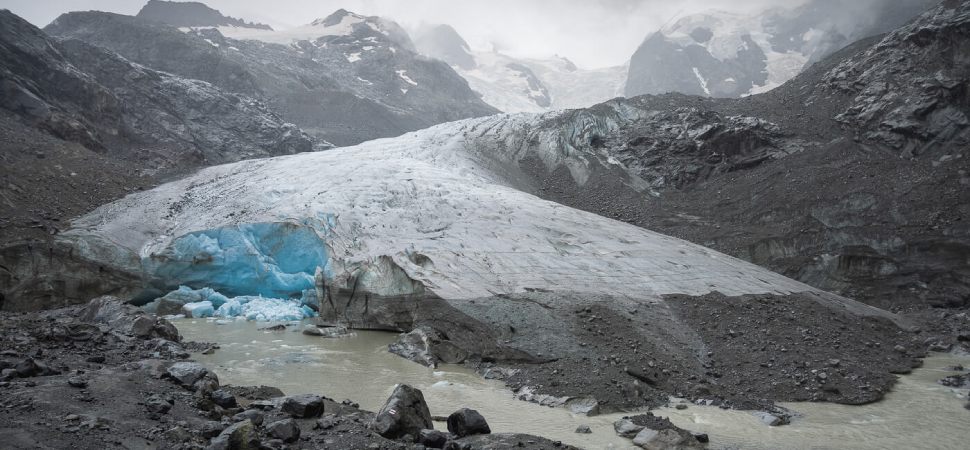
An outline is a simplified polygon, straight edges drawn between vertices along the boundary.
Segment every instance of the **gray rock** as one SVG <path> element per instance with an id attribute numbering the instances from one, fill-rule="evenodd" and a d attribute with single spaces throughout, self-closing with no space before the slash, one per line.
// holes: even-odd
<path id="1" fill-rule="evenodd" d="M 263 423 L 265 415 L 263 412 L 255 409 L 249 409 L 236 414 L 232 418 L 232 420 L 237 422 L 247 420 L 251 421 L 254 425 L 259 426 Z"/>
<path id="2" fill-rule="evenodd" d="M 8 381 L 18 377 L 18 373 L 16 369 L 12 368 L 7 368 L 0 371 L 0 381 Z"/>
<path id="3" fill-rule="evenodd" d="M 285 419 L 271 423 L 266 426 L 266 432 L 271 436 L 282 440 L 287 443 L 296 441 L 300 436 L 300 429 L 297 424 L 293 419 Z"/>
<path id="4" fill-rule="evenodd" d="M 88 386 L 88 382 L 84 378 L 77 376 L 69 377 L 67 381 L 70 386 L 77 388 L 84 388 Z"/>
<path id="5" fill-rule="evenodd" d="M 189 431 L 179 425 L 166 431 L 162 435 L 163 439 L 170 442 L 179 443 L 184 443 L 189 441 L 192 439 L 192 435 Z"/>
<path id="6" fill-rule="evenodd" d="M 283 402 L 281 408 L 283 412 L 297 418 L 310 418 L 320 416 L 324 411 L 324 406 L 322 397 L 317 395 L 309 394 L 301 394 L 287 397 Z"/>
<path id="7" fill-rule="evenodd" d="M 459 437 L 462 437 L 479 434 L 490 434 L 491 431 L 484 417 L 477 410 L 463 408 L 449 415 L 447 422 L 447 427 L 449 432 Z"/>
<path id="8" fill-rule="evenodd" d="M 174 380 L 184 387 L 191 387 L 201 380 L 209 374 L 209 370 L 200 364 L 192 362 L 176 362 L 169 367 L 166 372 L 168 377 Z"/>
<path id="9" fill-rule="evenodd" d="M 686 436 L 673 429 L 666 429 L 658 431 L 650 429 L 644 429 L 633 438 L 633 444 L 642 448 L 650 450 L 677 450 L 695 448 L 702 448 L 703 446 L 690 436 Z"/>
<path id="10" fill-rule="evenodd" d="M 244 420 L 228 427 L 220 433 L 217 437 L 212 439 L 208 448 L 210 450 L 254 450 L 259 448 L 259 442 L 254 432 L 254 424 L 248 420 Z"/>
<path id="11" fill-rule="evenodd" d="M 417 437 L 422 429 L 434 429 L 430 412 L 421 391 L 408 385 L 401 384 L 397 386 L 383 406 L 376 414 L 373 420 L 370 424 L 370 428 L 385 438 L 394 439 L 399 438 L 407 434 Z"/>
<path id="12" fill-rule="evenodd" d="M 575 414 L 584 414 L 590 416 L 598 415 L 600 410 L 598 401 L 592 397 L 577 397 L 575 398 L 571 398 L 565 402 L 565 407 Z"/>
<path id="13" fill-rule="evenodd" d="M 439 449 L 444 447 L 449 438 L 448 434 L 437 430 L 429 429 L 425 429 L 420 431 L 417 437 L 417 442 L 429 448 Z"/>
<path id="14" fill-rule="evenodd" d="M 214 391 L 209 394 L 209 398 L 217 405 L 223 408 L 233 408 L 237 406 L 237 402 L 235 397 L 231 392 L 224 390 L 220 389 Z"/>
<path id="15" fill-rule="evenodd" d="M 782 418 L 767 412 L 760 411 L 758 412 L 752 413 L 761 420 L 765 424 L 771 426 L 778 426 L 783 424 L 784 422 Z"/>
<path id="16" fill-rule="evenodd" d="M 591 428 L 587 425 L 583 424 L 583 425 L 578 426 L 575 431 L 575 433 L 582 434 L 588 434 L 592 433 L 592 432 Z"/>
<path id="17" fill-rule="evenodd" d="M 215 437 L 219 435 L 227 426 L 218 421 L 206 421 L 203 425 L 200 431 L 201 435 L 205 438 L 210 439 Z M 255 426 L 260 424 L 254 423 Z"/>
<path id="18" fill-rule="evenodd" d="M 165 414 L 169 412 L 173 406 L 172 402 L 156 394 L 148 397 L 145 402 L 145 406 L 148 411 L 152 413 L 159 414 Z"/>
<path id="19" fill-rule="evenodd" d="M 40 375 L 43 371 L 42 367 L 38 364 L 31 358 L 26 358 L 18 363 L 15 367 L 16 372 L 19 377 L 25 378 Z"/>
<path id="20" fill-rule="evenodd" d="M 633 438 L 646 427 L 638 425 L 629 419 L 621 419 L 614 422 L 614 429 L 617 435 L 626 438 Z"/>

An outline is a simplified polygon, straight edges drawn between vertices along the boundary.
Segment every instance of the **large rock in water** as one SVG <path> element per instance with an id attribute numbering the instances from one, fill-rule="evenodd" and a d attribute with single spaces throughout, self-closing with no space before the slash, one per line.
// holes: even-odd
<path id="1" fill-rule="evenodd" d="M 491 430 L 483 416 L 477 410 L 463 408 L 449 415 L 447 422 L 447 429 L 453 434 L 459 437 L 463 437 L 478 434 L 490 434 Z"/>
<path id="2" fill-rule="evenodd" d="M 396 439 L 408 434 L 416 438 L 420 435 L 421 430 L 434 428 L 430 412 L 421 391 L 408 385 L 401 384 L 396 387 L 384 405 L 376 414 L 370 427 L 384 438 Z"/>

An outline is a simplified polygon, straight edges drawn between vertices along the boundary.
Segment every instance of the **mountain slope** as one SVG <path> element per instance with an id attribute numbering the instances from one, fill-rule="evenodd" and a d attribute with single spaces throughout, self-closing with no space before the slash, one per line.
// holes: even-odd
<path id="1" fill-rule="evenodd" d="M 684 17 L 648 36 L 632 56 L 625 92 L 627 96 L 673 92 L 712 97 L 736 97 L 767 91 L 784 83 L 809 65 L 862 38 L 886 32 L 898 27 L 935 4 L 936 0 L 908 0 L 896 2 L 873 0 L 846 3 L 833 0 L 813 0 L 793 9 L 776 8 L 751 16 L 716 11 Z"/>
<path id="2" fill-rule="evenodd" d="M 311 141 L 294 126 L 283 122 L 260 103 L 250 98 L 225 92 L 208 83 L 178 77 L 134 64 L 115 54 L 79 41 L 54 41 L 39 30 L 8 11 L 3 11 L 0 16 L 4 26 L 0 40 L 3 59 L 4 96 L 2 106 L 18 115 L 28 124 L 48 131 L 59 138 L 80 143 L 93 150 L 108 150 L 129 156 L 140 150 L 156 150 L 173 152 L 156 160 L 159 169 L 219 163 L 252 157 L 292 153 L 311 150 Z"/>
<path id="3" fill-rule="evenodd" d="M 0 194 L 0 241 L 45 238 L 66 226 L 66 220 L 117 197 L 203 165 L 312 150 L 313 141 L 293 125 L 286 123 L 253 98 L 225 92 L 205 82 L 181 78 L 136 65 L 113 53 L 74 40 L 57 41 L 5 9 L 0 12 L 0 109 L 3 119 L 4 139 Z"/>
<path id="4" fill-rule="evenodd" d="M 364 17 L 342 10 L 296 30 L 276 31 L 236 27 L 203 27 L 178 29 L 128 16 L 94 12 L 65 13 L 45 29 L 53 35 L 78 39 L 108 48 L 149 67 L 207 81 L 229 90 L 263 98 L 286 118 L 316 136 L 338 145 L 345 145 L 379 137 L 393 136 L 446 121 L 491 114 L 496 111 L 481 101 L 448 65 L 416 55 L 407 34 L 394 23 L 375 17 Z M 219 30 L 246 40 L 238 40 L 223 36 Z"/>
<path id="5" fill-rule="evenodd" d="M 552 110 L 587 107 L 606 100 L 621 96 L 627 70 L 624 66 L 590 70 L 578 68 L 566 58 L 529 59 L 515 58 L 496 52 L 471 51 L 464 39 L 449 25 L 435 25 L 421 28 L 416 33 L 416 47 L 421 53 L 444 61 L 451 65 L 488 104 L 504 112 L 540 112 Z"/>

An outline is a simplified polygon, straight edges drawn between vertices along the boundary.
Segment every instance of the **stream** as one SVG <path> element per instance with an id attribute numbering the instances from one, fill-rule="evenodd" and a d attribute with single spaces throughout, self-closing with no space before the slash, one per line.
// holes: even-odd
<path id="1" fill-rule="evenodd" d="M 340 400 L 350 399 L 371 412 L 379 409 L 397 383 L 407 383 L 422 390 L 432 414 L 445 416 L 464 406 L 480 411 L 487 420 L 493 432 L 513 432 L 533 434 L 588 449 L 608 449 L 633 448 L 631 441 L 616 436 L 611 423 L 628 413 L 589 417 L 514 399 L 513 393 L 499 381 L 487 380 L 462 365 L 443 365 L 434 370 L 389 353 L 386 346 L 396 339 L 396 333 L 357 331 L 353 337 L 327 338 L 303 335 L 300 326 L 289 327 L 284 331 L 262 331 L 270 322 L 218 321 L 211 319 L 181 319 L 173 321 L 185 339 L 217 343 L 221 348 L 210 355 L 194 354 L 193 358 L 214 370 L 223 384 L 276 386 L 287 394 L 314 393 Z M 910 448 L 965 449 L 970 441 L 970 412 L 963 407 L 968 390 L 945 387 L 937 383 L 941 377 L 958 373 L 947 368 L 959 364 L 970 367 L 970 357 L 936 353 L 926 359 L 923 367 L 902 377 L 883 401 L 859 407 L 826 403 L 784 403 L 780 404 L 800 415 L 789 425 L 769 428 L 749 412 L 689 404 L 688 409 L 663 408 L 652 411 L 685 429 L 710 434 L 710 449 L 736 448 L 755 449 L 865 449 Z M 592 434 L 574 433 L 579 425 L 589 425 Z M 443 429 L 445 423 L 436 423 L 436 427 Z"/>

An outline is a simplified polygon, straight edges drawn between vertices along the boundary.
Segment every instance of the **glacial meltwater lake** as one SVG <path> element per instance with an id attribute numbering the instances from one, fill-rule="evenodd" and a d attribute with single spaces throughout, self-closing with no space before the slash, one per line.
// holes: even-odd
<path id="1" fill-rule="evenodd" d="M 515 432 L 533 434 L 588 449 L 609 449 L 632 448 L 632 442 L 615 434 L 611 423 L 628 413 L 589 417 L 514 399 L 512 392 L 499 381 L 486 380 L 464 366 L 442 366 L 433 370 L 389 353 L 386 346 L 397 337 L 393 333 L 358 331 L 354 337 L 332 338 L 302 335 L 302 325 L 289 327 L 284 331 L 261 331 L 268 323 L 237 320 L 218 324 L 212 319 L 181 319 L 173 321 L 185 339 L 217 343 L 221 348 L 210 355 L 197 354 L 192 357 L 216 371 L 222 384 L 276 386 L 288 394 L 315 393 L 339 400 L 350 399 L 371 411 L 379 409 L 397 383 L 407 383 L 422 390 L 433 415 L 447 415 L 463 406 L 481 411 L 494 432 Z M 939 378 L 957 373 L 946 368 L 959 364 L 970 367 L 970 357 L 936 354 L 926 359 L 923 367 L 902 377 L 883 401 L 859 407 L 824 403 L 788 403 L 782 405 L 801 415 L 789 425 L 769 428 L 749 412 L 691 405 L 686 409 L 663 408 L 652 412 L 669 418 L 677 425 L 688 430 L 710 434 L 710 448 L 779 449 L 966 449 L 970 440 L 970 411 L 963 408 L 968 393 L 966 389 L 953 389 L 936 383 Z M 592 434 L 576 434 L 575 429 L 584 424 L 591 426 Z"/>

